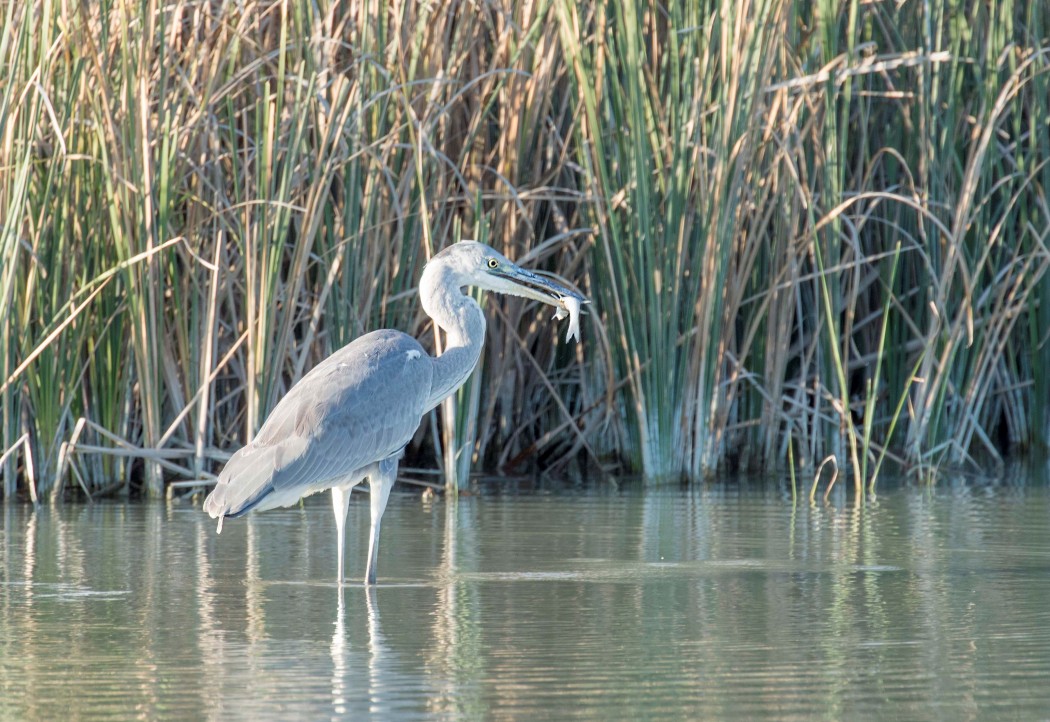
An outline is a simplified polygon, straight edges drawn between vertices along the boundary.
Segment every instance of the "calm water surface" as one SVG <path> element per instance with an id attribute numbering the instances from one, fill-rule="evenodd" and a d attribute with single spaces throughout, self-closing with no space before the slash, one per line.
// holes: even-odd
<path id="1" fill-rule="evenodd" d="M 36 510 L 20 505 L 0 506 L 0 719 L 40 720 L 77 718 L 212 719 L 566 719 L 1046 719 L 1050 717 L 1050 501 L 1046 486 L 947 486 L 886 491 L 857 510 L 849 503 L 795 506 L 781 488 L 722 484 L 684 490 L 624 488 L 528 495 L 495 493 L 427 504 L 416 494 L 394 494 L 385 518 L 377 588 L 369 593 L 356 582 L 338 594 L 334 580 L 334 527 L 327 495 L 298 508 L 228 522 L 220 538 L 205 515 L 189 503 L 146 505 L 99 504 Z M 368 496 L 355 494 L 348 528 L 347 573 L 356 580 L 364 574 Z"/>

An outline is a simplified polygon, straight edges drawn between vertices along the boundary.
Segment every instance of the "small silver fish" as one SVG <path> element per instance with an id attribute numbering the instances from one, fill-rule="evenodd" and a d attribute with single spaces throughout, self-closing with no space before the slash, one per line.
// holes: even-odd
<path id="1" fill-rule="evenodd" d="M 558 300 L 559 304 L 555 312 L 554 319 L 560 320 L 568 316 L 570 320 L 568 331 L 566 337 L 566 343 L 574 338 L 579 342 L 580 338 L 579 333 L 579 320 L 581 312 L 581 299 L 569 295 Z"/>

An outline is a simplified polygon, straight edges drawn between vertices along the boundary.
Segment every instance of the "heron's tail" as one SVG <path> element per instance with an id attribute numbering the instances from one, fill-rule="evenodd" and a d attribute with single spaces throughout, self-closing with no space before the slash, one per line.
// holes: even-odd
<path id="1" fill-rule="evenodd" d="M 253 448 L 246 446 L 233 455 L 220 474 L 218 482 L 205 500 L 203 509 L 210 517 L 218 519 L 217 533 L 221 533 L 224 517 L 239 517 L 258 505 L 273 489 L 273 479 L 274 473 L 273 452 L 271 448 Z"/>

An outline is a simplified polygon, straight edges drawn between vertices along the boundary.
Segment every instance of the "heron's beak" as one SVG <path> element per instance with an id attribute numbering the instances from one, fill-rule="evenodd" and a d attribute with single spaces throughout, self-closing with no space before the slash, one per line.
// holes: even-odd
<path id="1" fill-rule="evenodd" d="M 498 268 L 493 272 L 493 276 L 501 281 L 495 290 L 531 299 L 563 308 L 562 300 L 567 298 L 574 299 L 579 303 L 588 303 L 587 299 L 575 291 L 566 288 L 546 278 L 516 266 Z"/>

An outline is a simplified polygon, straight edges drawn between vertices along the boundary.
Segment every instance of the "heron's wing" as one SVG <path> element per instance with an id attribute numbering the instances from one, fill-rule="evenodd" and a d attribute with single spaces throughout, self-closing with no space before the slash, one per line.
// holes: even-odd
<path id="1" fill-rule="evenodd" d="M 254 508 L 263 509 L 292 504 L 303 496 L 330 487 L 333 483 L 397 452 L 409 442 L 421 419 L 431 389 L 432 361 L 415 339 L 395 331 L 379 331 L 359 338 L 324 361 L 297 383 L 274 409 L 254 441 L 236 453 L 220 475 L 219 483 L 204 507 L 214 517 L 222 514 L 234 516 Z"/>

